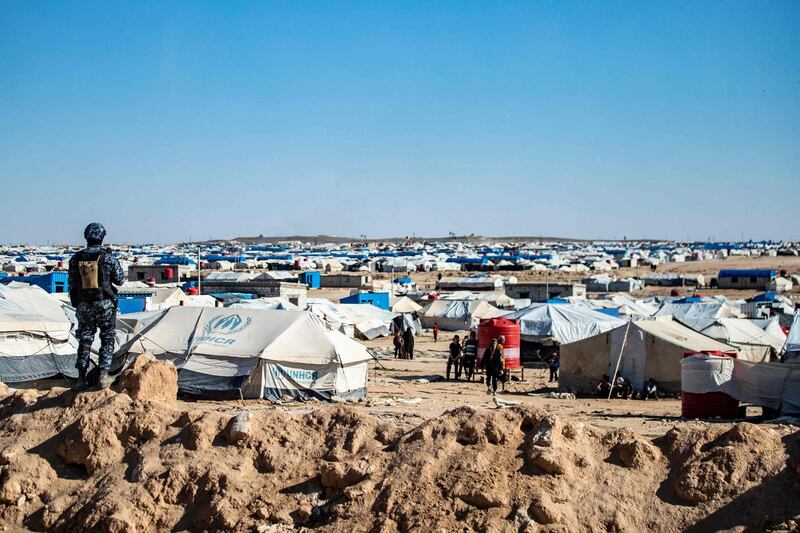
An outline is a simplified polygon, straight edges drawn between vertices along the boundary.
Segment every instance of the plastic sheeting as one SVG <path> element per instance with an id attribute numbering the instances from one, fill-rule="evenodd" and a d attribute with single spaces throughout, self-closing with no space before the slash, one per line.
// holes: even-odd
<path id="1" fill-rule="evenodd" d="M 518 319 L 520 324 L 520 332 L 523 340 L 536 341 L 551 339 L 561 344 L 574 342 L 600 334 L 625 324 L 625 320 L 617 318 L 574 304 L 563 304 L 535 303 L 528 307 L 503 316 L 509 319 Z"/>
<path id="2" fill-rule="evenodd" d="M 666 303 L 656 313 L 657 316 L 664 316 L 669 315 L 673 316 L 682 323 L 697 331 L 702 331 L 713 324 L 719 318 L 740 317 L 744 316 L 738 309 L 726 303 L 722 302 L 714 301 L 710 302 L 678 303 Z"/>
<path id="3" fill-rule="evenodd" d="M 716 357 L 705 355 L 698 355 L 685 358 L 681 361 L 681 379 L 683 391 L 693 393 L 723 392 L 742 402 L 778 410 L 785 416 L 800 416 L 800 365 L 776 363 L 760 363 L 724 357 Z"/>

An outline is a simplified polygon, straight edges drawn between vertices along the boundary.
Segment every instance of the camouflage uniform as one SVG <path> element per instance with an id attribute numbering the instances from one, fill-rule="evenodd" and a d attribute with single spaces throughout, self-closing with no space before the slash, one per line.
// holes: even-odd
<path id="1" fill-rule="evenodd" d="M 80 374 L 85 376 L 89 363 L 90 350 L 97 330 L 99 328 L 101 344 L 98 365 L 101 370 L 109 371 L 114 348 L 117 306 L 110 284 L 121 285 L 124 281 L 124 273 L 118 261 L 108 249 L 103 250 L 101 243 L 106 231 L 98 224 L 90 224 L 85 233 L 90 245 L 74 255 L 69 261 L 69 284 L 71 301 L 76 308 L 78 327 L 76 333 L 79 343 L 76 366 Z M 81 277 L 78 264 L 82 258 L 96 257 L 102 254 L 98 266 L 100 278 L 105 281 L 108 288 L 96 299 L 87 299 L 82 296 Z"/>

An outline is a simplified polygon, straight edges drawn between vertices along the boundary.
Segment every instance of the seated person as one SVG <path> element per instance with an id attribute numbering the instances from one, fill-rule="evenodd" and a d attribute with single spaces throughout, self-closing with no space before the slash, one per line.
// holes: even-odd
<path id="1" fill-rule="evenodd" d="M 612 387 L 610 379 L 608 375 L 603 375 L 600 381 L 596 387 L 596 392 L 598 397 L 608 398 L 610 392 Z"/>
<path id="2" fill-rule="evenodd" d="M 656 383 L 654 379 L 650 378 L 645 385 L 643 395 L 643 400 L 652 399 L 658 400 L 658 392 Z"/>
<path id="3" fill-rule="evenodd" d="M 624 377 L 621 393 L 622 399 L 630 399 L 633 395 L 633 389 L 632 382 L 628 379 Z"/>
<path id="4" fill-rule="evenodd" d="M 613 384 L 613 398 L 621 398 L 623 394 L 623 391 L 625 387 L 625 379 L 620 375 L 622 374 L 617 374 Z"/>

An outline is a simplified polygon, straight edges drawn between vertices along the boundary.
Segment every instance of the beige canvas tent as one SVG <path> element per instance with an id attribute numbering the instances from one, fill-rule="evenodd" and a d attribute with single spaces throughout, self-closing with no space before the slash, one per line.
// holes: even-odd
<path id="1" fill-rule="evenodd" d="M 419 311 L 423 307 L 406 296 L 404 296 L 396 300 L 391 308 L 392 312 L 397 313 L 413 313 Z"/>
<path id="2" fill-rule="evenodd" d="M 591 393 L 603 374 L 612 375 L 617 367 L 617 359 L 621 356 L 619 371 L 623 377 L 630 379 L 635 390 L 641 390 L 646 379 L 654 378 L 662 390 L 669 392 L 680 392 L 681 369 L 680 362 L 686 352 L 712 351 L 737 352 L 737 348 L 697 332 L 679 323 L 670 317 L 636 319 L 604 333 L 575 342 L 562 345 L 560 353 L 561 359 L 559 385 L 563 389 L 580 393 Z"/>

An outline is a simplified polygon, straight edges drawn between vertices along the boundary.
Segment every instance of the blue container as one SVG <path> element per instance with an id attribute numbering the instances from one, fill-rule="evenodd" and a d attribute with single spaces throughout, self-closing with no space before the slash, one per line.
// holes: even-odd
<path id="1" fill-rule="evenodd" d="M 68 272 L 57 271 L 41 274 L 30 274 L 26 276 L 13 278 L 13 280 L 38 286 L 47 292 L 52 294 L 57 293 L 65 293 L 69 291 Z"/>
<path id="2" fill-rule="evenodd" d="M 146 295 L 123 296 L 118 295 L 117 299 L 118 307 L 118 313 L 123 314 L 142 312 L 145 310 L 146 302 Z"/>
<path id="3" fill-rule="evenodd" d="M 308 288 L 320 288 L 321 284 L 321 276 L 319 272 L 303 272 L 298 275 L 298 282 L 307 285 Z"/>
<path id="4" fill-rule="evenodd" d="M 347 304 L 371 304 L 388 311 L 390 307 L 389 302 L 389 293 L 360 292 L 341 299 L 340 298 L 340 303 Z"/>

